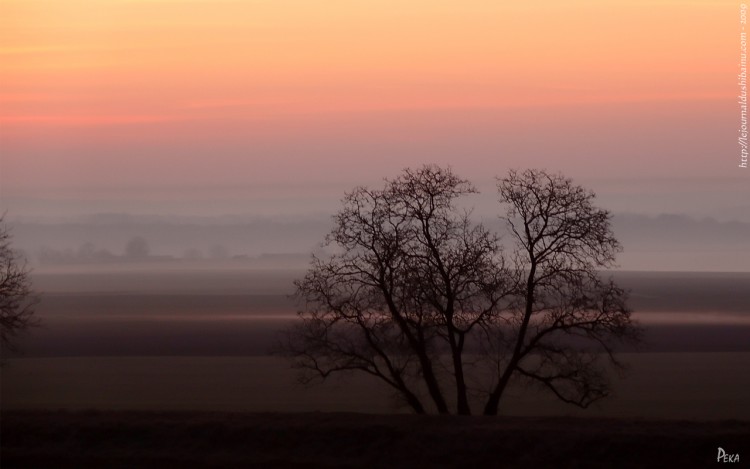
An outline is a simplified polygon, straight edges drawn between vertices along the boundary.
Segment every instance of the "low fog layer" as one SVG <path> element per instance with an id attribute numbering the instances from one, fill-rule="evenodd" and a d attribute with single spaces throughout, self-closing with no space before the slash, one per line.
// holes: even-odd
<path id="1" fill-rule="evenodd" d="M 266 354 L 277 343 L 279 330 L 293 322 L 300 305 L 290 294 L 294 292 L 293 281 L 303 275 L 303 270 L 197 270 L 189 268 L 157 271 L 134 268 L 104 274 L 64 266 L 57 272 L 34 272 L 34 286 L 44 293 L 36 312 L 45 325 L 19 337 L 23 357 L 101 356 L 233 356 Z M 750 291 L 745 288 L 750 278 L 748 273 L 669 273 L 617 272 L 613 278 L 631 292 L 629 305 L 646 329 L 645 342 L 640 352 L 726 352 L 749 351 L 750 318 L 746 314 L 750 307 Z"/>
<path id="2" fill-rule="evenodd" d="M 321 243 L 331 226 L 331 217 L 322 215 L 299 218 L 226 216 L 222 217 L 172 217 L 109 214 L 88 216 L 66 221 L 26 221 L 10 219 L 15 247 L 21 250 L 35 269 L 58 265 L 118 264 L 138 262 L 164 262 L 189 261 L 197 263 L 222 262 L 252 262 L 261 267 L 284 267 L 304 265 L 311 253 L 322 249 Z M 750 271 L 750 223 L 737 221 L 721 222 L 710 218 L 698 219 L 682 215 L 666 215 L 652 216 L 629 214 L 616 214 L 613 219 L 613 230 L 625 249 L 617 259 L 622 270 L 699 271 Z M 483 220 L 488 227 L 500 233 L 503 229 L 503 222 L 493 217 Z"/>

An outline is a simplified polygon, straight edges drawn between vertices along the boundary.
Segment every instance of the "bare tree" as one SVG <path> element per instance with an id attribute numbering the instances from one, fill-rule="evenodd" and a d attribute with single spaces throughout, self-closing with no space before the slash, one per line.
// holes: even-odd
<path id="1" fill-rule="evenodd" d="M 126 245 L 125 250 L 125 258 L 133 260 L 144 260 L 148 258 L 150 253 L 150 248 L 146 239 L 140 236 L 137 236 L 130 239 Z"/>
<path id="2" fill-rule="evenodd" d="M 561 175 L 538 170 L 510 171 L 508 176 L 498 181 L 499 201 L 507 205 L 506 221 L 516 245 L 513 261 L 519 287 L 520 307 L 512 312 L 512 332 L 497 348 L 497 379 L 489 394 L 484 410 L 485 415 L 496 415 L 502 395 L 513 376 L 519 376 L 540 384 L 564 401 L 585 408 L 593 402 L 608 395 L 610 389 L 606 371 L 601 362 L 605 358 L 617 368 L 622 366 L 613 353 L 613 344 L 619 341 L 637 341 L 640 331 L 631 319 L 626 304 L 626 292 L 616 286 L 612 280 L 602 280 L 597 270 L 612 267 L 620 246 L 610 229 L 610 213 L 593 205 L 594 194 Z"/>
<path id="3" fill-rule="evenodd" d="M 599 218 L 597 209 L 584 210 L 592 196 L 561 178 L 543 179 L 544 173 L 531 173 L 538 179 L 521 183 L 524 177 L 512 172 L 506 184 L 512 209 L 507 222 L 519 243 L 509 269 L 497 236 L 470 221 L 470 212 L 459 210 L 457 199 L 476 192 L 476 188 L 447 169 L 429 165 L 417 170 L 408 170 L 378 191 L 360 187 L 347 194 L 325 243 L 335 254 L 314 258 L 305 278 L 296 282 L 297 296 L 304 304 L 300 323 L 288 331 L 281 348 L 303 372 L 303 380 L 324 379 L 336 373 L 359 371 L 375 376 L 387 384 L 417 413 L 429 412 L 428 404 L 439 413 L 471 414 L 470 395 L 485 389 L 485 414 L 497 414 L 497 405 L 512 375 L 544 382 L 565 401 L 584 404 L 602 395 L 603 377 L 593 367 L 594 357 L 559 336 L 583 334 L 608 348 L 607 336 L 630 333 L 630 324 L 621 289 L 599 281 L 592 266 L 604 265 L 613 258 L 617 245 L 609 232 L 608 215 Z M 538 216 L 531 212 L 538 207 L 530 200 L 536 195 L 549 199 L 549 210 Z M 575 199 L 558 193 L 561 184 L 582 197 Z M 576 384 L 585 388 L 584 398 L 578 399 Z M 559 216 L 572 226 L 557 226 Z M 581 229 L 599 233 L 591 239 Z M 549 218 L 549 227 L 540 217 Z M 562 241 L 569 233 L 573 240 Z"/>
<path id="4" fill-rule="evenodd" d="M 12 339 L 19 331 L 23 330 L 36 323 L 33 308 L 37 300 L 32 292 L 28 269 L 23 258 L 11 248 L 11 236 L 3 221 L 3 217 L 0 217 L 0 349 L 14 349 Z"/>

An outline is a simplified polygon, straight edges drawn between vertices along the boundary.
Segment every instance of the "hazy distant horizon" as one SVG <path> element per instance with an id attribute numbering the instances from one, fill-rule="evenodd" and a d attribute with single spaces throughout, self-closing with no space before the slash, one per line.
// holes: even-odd
<path id="1" fill-rule="evenodd" d="M 739 167 L 737 84 L 737 6 L 731 2 L 620 2 L 615 9 L 605 2 L 577 1 L 435 3 L 422 0 L 343 2 L 330 9 L 302 0 L 268 2 L 143 0 L 110 2 L 9 0 L 0 2 L 0 211 L 15 228 L 15 246 L 35 254 L 43 247 L 75 251 L 87 242 L 117 254 L 130 237 L 144 236 L 155 253 L 179 256 L 223 245 L 233 253 L 252 256 L 270 252 L 309 252 L 322 240 L 326 219 L 338 210 L 344 193 L 359 185 L 377 187 L 409 166 L 447 165 L 482 191 L 460 203 L 475 208 L 475 217 L 492 224 L 500 213 L 493 179 L 512 169 L 539 168 L 561 173 L 597 193 L 596 204 L 617 215 L 615 233 L 626 249 L 618 261 L 631 270 L 749 270 L 746 237 L 750 220 L 749 169 Z M 128 215 L 185 224 L 184 231 L 125 224 L 120 231 L 64 227 L 47 235 L 33 223 L 85 224 L 95 214 Z M 248 232 L 199 229 L 195 226 L 239 224 L 264 222 Z"/>
<path id="2" fill-rule="evenodd" d="M 262 215 L 255 214 L 211 215 L 152 215 L 120 213 L 104 213 L 74 216 L 40 217 L 8 217 L 15 248 L 20 249 L 35 268 L 63 265 L 96 265 L 113 268 L 123 263 L 132 266 L 134 260 L 125 256 L 126 245 L 135 237 L 143 238 L 149 247 L 152 261 L 186 260 L 191 261 L 234 260 L 233 268 L 251 268 L 306 267 L 311 252 L 320 252 L 322 241 L 333 225 L 332 212 L 321 212 L 302 215 L 277 213 Z M 625 250 L 617 256 L 617 269 L 635 271 L 676 271 L 749 272 L 750 252 L 744 248 L 750 236 L 750 222 L 721 221 L 708 217 L 701 218 L 674 214 L 647 215 L 614 212 L 611 227 Z M 505 228 L 497 213 L 484 216 L 475 212 L 472 218 L 502 236 Z"/>

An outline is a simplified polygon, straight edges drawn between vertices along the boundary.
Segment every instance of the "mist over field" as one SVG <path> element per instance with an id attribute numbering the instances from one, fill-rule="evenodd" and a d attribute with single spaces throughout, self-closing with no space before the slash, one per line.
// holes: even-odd
<path id="1" fill-rule="evenodd" d="M 287 361 L 268 355 L 276 347 L 280 331 L 298 320 L 295 314 L 300 305 L 292 296 L 294 280 L 302 276 L 305 268 L 252 267 L 252 262 L 171 262 L 65 265 L 36 270 L 33 282 L 43 294 L 37 311 L 43 325 L 19 337 L 20 352 L 11 355 L 2 383 L 3 409 L 53 408 L 76 409 L 99 408 L 246 411 L 311 411 L 404 412 L 378 382 L 362 377 L 344 381 L 336 379 L 321 387 L 301 387 Z M 586 411 L 573 409 L 540 392 L 513 391 L 502 412 L 514 415 L 560 415 L 667 418 L 750 418 L 744 403 L 748 374 L 735 371 L 745 369 L 750 359 L 750 273 L 615 272 L 614 279 L 631 293 L 630 305 L 645 334 L 642 346 L 619 348 L 620 355 L 632 371 L 616 381 L 615 396 Z"/>
<path id="2" fill-rule="evenodd" d="M 206 356 L 267 355 L 276 344 L 280 330 L 297 320 L 296 313 L 303 305 L 295 298 L 293 281 L 305 275 L 301 268 L 250 268 L 246 265 L 205 268 L 166 264 L 146 266 L 134 264 L 118 271 L 103 271 L 101 266 L 65 267 L 55 271 L 39 272 L 34 275 L 35 286 L 43 293 L 37 312 L 44 325 L 21 338 L 22 357 L 104 356 Z M 629 305 L 646 329 L 645 344 L 621 349 L 630 352 L 750 352 L 750 291 L 746 287 L 750 282 L 749 273 L 673 273 L 617 272 L 613 277 L 618 284 L 630 291 Z"/>
<path id="3" fill-rule="evenodd" d="M 112 214 L 74 217 L 68 220 L 44 219 L 33 221 L 10 217 L 16 242 L 15 247 L 21 250 L 34 266 L 42 269 L 56 265 L 101 264 L 133 261 L 126 256 L 127 243 L 140 236 L 147 242 L 153 260 L 226 261 L 260 261 L 265 266 L 305 266 L 311 253 L 321 251 L 321 244 L 332 223 L 331 215 L 322 214 L 293 217 L 225 216 L 209 216 L 203 217 Z M 750 251 L 746 247 L 750 234 L 750 222 L 732 221 L 721 222 L 711 218 L 699 219 L 684 215 L 659 215 L 653 216 L 622 213 L 613 215 L 612 228 L 625 249 L 617 258 L 620 270 L 691 271 L 748 271 L 750 264 Z M 477 214 L 476 218 L 498 233 L 505 233 L 497 214 L 484 215 Z"/>

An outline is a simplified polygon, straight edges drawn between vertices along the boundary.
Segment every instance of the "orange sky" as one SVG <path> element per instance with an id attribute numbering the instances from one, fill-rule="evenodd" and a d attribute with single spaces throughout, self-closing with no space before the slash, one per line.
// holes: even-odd
<path id="1" fill-rule="evenodd" d="M 83 191 L 91 187 L 128 188 L 267 183 L 365 179 L 391 175 L 404 166 L 429 162 L 450 163 L 468 177 L 501 173 L 511 166 L 545 166 L 583 177 L 668 177 L 735 176 L 737 107 L 738 5 L 736 1 L 540 1 L 530 2 L 411 0 L 89 0 L 3 0 L 0 6 L 0 180 L 4 198 L 28 192 Z"/>

